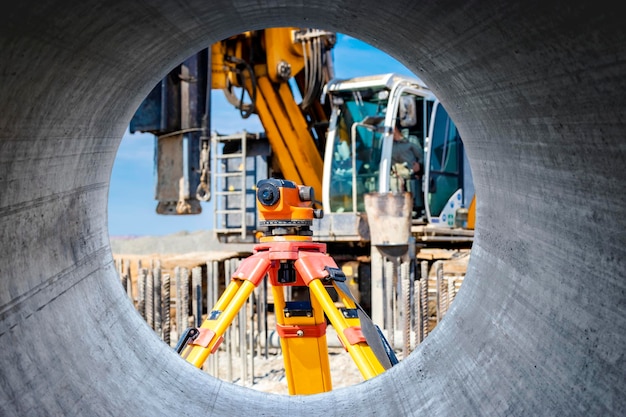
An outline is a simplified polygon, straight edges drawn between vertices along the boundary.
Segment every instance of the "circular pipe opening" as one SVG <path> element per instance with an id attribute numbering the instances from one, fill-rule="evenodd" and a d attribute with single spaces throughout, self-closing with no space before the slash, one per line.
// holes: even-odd
<path id="1" fill-rule="evenodd" d="M 0 92 L 0 102 L 7 104 L 1 136 L 0 177 L 4 184 L 0 208 L 3 246 L 0 296 L 4 375 L 10 382 L 0 395 L 7 415 L 34 415 L 41 409 L 53 414 L 125 415 L 196 414 L 231 415 L 242 407 L 263 414 L 449 414 L 452 409 L 470 414 L 546 414 L 546 410 L 577 415 L 581 409 L 616 415 L 626 408 L 622 370 L 624 335 L 622 260 L 626 258 L 621 210 L 624 206 L 623 133 L 623 24 L 614 11 L 577 3 L 564 8 L 555 2 L 468 8 L 465 3 L 407 6 L 393 0 L 384 10 L 367 0 L 357 9 L 345 1 L 259 6 L 236 1 L 223 8 L 192 0 L 182 9 L 169 2 L 154 2 L 149 9 L 126 3 L 100 10 L 94 3 L 56 3 L 54 8 L 13 5 L 3 17 L 2 75 L 9 80 Z M 400 59 L 426 82 L 448 108 L 466 140 L 480 200 L 477 237 L 468 279 L 450 314 L 419 352 L 380 377 L 344 390 L 302 398 L 271 396 L 223 384 L 189 367 L 161 343 L 133 311 L 115 277 L 106 228 L 107 190 L 114 154 L 131 114 L 152 85 L 171 67 L 204 44 L 246 29 L 247 21 L 263 26 L 307 23 L 355 35 Z"/>

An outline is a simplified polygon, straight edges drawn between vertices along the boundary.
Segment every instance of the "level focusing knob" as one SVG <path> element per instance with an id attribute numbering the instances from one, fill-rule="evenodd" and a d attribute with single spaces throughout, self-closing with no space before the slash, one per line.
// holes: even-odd
<path id="1" fill-rule="evenodd" d="M 299 189 L 299 197 L 301 201 L 305 202 L 309 201 L 313 201 L 314 197 L 314 191 L 313 187 L 309 186 L 300 186 Z"/>

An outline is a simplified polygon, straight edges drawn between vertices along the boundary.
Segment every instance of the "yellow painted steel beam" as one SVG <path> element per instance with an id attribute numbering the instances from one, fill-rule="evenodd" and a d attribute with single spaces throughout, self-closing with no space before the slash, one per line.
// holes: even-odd
<path id="1" fill-rule="evenodd" d="M 297 135 L 298 141 L 290 143 L 291 147 L 301 148 L 301 152 L 305 155 L 307 163 L 312 167 L 312 171 L 321 175 L 323 171 L 323 162 L 322 158 L 309 129 L 308 123 L 302 115 L 302 111 L 294 99 L 290 88 L 287 83 L 281 83 L 279 87 L 280 100 L 283 104 L 287 114 Z M 290 117 L 296 113 L 298 117 Z"/>
<path id="2" fill-rule="evenodd" d="M 278 68 L 281 63 L 290 65 L 292 74 L 297 74 L 303 69 L 305 64 L 302 45 L 294 40 L 294 32 L 299 29 L 291 26 L 284 28 L 268 28 L 264 30 L 265 50 L 269 76 L 273 82 L 283 81 L 278 73 Z"/>
<path id="3" fill-rule="evenodd" d="M 475 229 L 476 206 L 476 196 L 475 194 L 471 201 L 468 212 L 467 228 L 473 230 Z"/>
<path id="4" fill-rule="evenodd" d="M 277 157 L 279 166 L 285 177 L 297 183 L 313 187 L 316 196 L 321 196 L 322 188 L 323 162 L 321 157 L 301 112 L 296 104 L 286 83 L 281 84 L 278 92 L 266 76 L 258 76 L 257 83 L 256 109 L 264 127 L 273 152 Z"/>

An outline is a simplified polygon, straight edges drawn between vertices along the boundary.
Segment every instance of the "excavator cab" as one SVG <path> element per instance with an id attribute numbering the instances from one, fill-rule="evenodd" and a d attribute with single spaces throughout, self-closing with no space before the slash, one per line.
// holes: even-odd
<path id="1" fill-rule="evenodd" d="M 390 192 L 391 186 L 393 127 L 398 120 L 407 139 L 414 142 L 420 149 L 424 148 L 432 108 L 435 98 L 428 88 L 418 80 L 395 74 L 382 75 L 331 81 L 326 87 L 326 93 L 331 103 L 331 113 L 325 153 L 322 199 L 326 215 L 318 231 L 321 237 L 342 236 L 358 237 L 362 230 L 362 217 L 365 212 L 364 195 L 373 192 Z M 421 198 L 422 183 L 417 183 L 412 191 L 418 205 Z"/>
<path id="2" fill-rule="evenodd" d="M 325 215 L 317 231 L 319 237 L 325 239 L 367 239 L 363 232 L 364 195 L 373 192 L 384 193 L 400 191 L 409 191 L 413 198 L 413 224 L 428 224 L 440 227 L 467 227 L 464 223 L 474 192 L 471 172 L 458 130 L 445 109 L 428 88 L 418 80 L 394 73 L 344 80 L 332 80 L 326 87 L 325 92 L 331 104 L 331 113 L 325 153 L 322 197 Z M 422 152 L 422 172 L 403 182 L 403 188 L 394 187 L 394 181 L 399 182 L 392 158 L 393 148 L 393 128 L 397 121 L 404 138 L 416 145 Z"/>
<path id="3" fill-rule="evenodd" d="M 386 192 L 390 190 L 389 172 L 391 168 L 391 158 L 393 127 L 397 119 L 405 136 L 423 149 L 429 125 L 430 112 L 435 99 L 431 92 L 418 80 L 392 74 L 332 81 L 326 88 L 332 102 L 332 109 L 327 142 L 325 166 L 326 171 L 324 177 L 329 179 L 324 190 L 324 203 L 330 212 L 363 211 L 363 194 L 370 192 Z"/>

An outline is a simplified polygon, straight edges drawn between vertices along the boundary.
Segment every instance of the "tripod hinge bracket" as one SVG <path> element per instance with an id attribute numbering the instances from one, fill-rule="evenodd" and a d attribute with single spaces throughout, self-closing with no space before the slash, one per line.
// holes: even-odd
<path id="1" fill-rule="evenodd" d="M 327 326 L 325 322 L 314 325 L 286 325 L 276 324 L 277 332 L 281 338 L 310 337 L 318 338 L 325 335 Z"/>
<path id="2" fill-rule="evenodd" d="M 231 279 L 247 280 L 251 282 L 257 287 L 262 280 L 272 264 L 269 259 L 269 252 L 263 252 L 252 255 L 244 260 L 233 274 Z"/>

